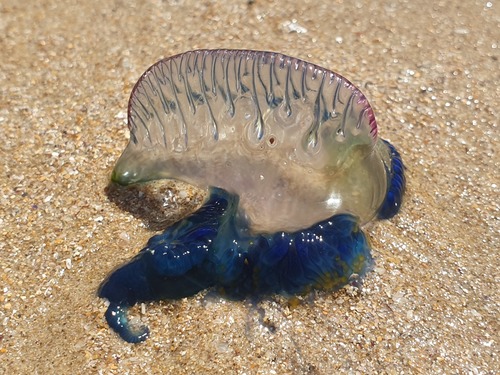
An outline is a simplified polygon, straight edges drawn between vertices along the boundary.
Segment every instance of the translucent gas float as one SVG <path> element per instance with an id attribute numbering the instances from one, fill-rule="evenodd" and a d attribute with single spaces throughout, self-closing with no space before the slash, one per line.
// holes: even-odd
<path id="1" fill-rule="evenodd" d="M 350 82 L 338 74 L 310 63 L 278 53 L 246 50 L 197 50 L 160 60 L 144 73 L 133 89 L 128 106 L 130 141 L 114 169 L 111 180 L 124 186 L 159 179 L 177 179 L 209 190 L 210 194 L 199 210 L 153 237 L 139 254 L 108 277 L 101 285 L 98 295 L 111 301 L 106 316 L 109 325 L 128 342 L 142 342 L 149 334 L 147 327 L 131 327 L 127 320 L 127 308 L 138 302 L 189 296 L 211 286 L 232 297 L 242 297 L 249 294 L 288 293 L 304 293 L 314 288 L 334 290 L 346 284 L 352 274 L 364 275 L 370 262 L 369 244 L 359 226 L 376 217 L 384 219 L 394 216 L 400 209 L 405 188 L 404 168 L 400 155 L 392 145 L 379 138 L 374 113 L 364 95 Z"/>

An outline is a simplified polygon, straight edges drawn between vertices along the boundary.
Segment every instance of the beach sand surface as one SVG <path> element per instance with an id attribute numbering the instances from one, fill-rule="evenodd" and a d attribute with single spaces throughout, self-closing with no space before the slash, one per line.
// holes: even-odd
<path id="1" fill-rule="evenodd" d="M 498 341 L 499 324 L 500 162 L 499 154 L 500 4 L 493 1 L 424 0 L 398 1 L 256 0 L 252 1 L 148 0 L 144 1 L 4 0 L 0 3 L 0 330 L 0 374 L 495 374 L 500 367 Z M 186 299 L 144 304 L 133 309 L 131 315 L 149 325 L 152 337 L 140 345 L 127 344 L 111 331 L 103 317 L 107 302 L 96 295 L 97 288 L 110 271 L 137 253 L 154 233 L 139 216 L 122 209 L 105 194 L 111 171 L 128 140 L 126 116 L 128 98 L 135 82 L 148 67 L 161 58 L 198 48 L 228 48 L 270 50 L 298 57 L 338 72 L 360 87 L 374 108 L 381 136 L 399 148 L 407 168 L 407 193 L 402 212 L 392 220 L 375 222 L 364 228 L 372 244 L 375 263 L 360 289 L 351 286 L 334 293 L 321 292 L 291 300 L 282 296 L 270 296 L 258 301 L 229 301 L 211 290 Z"/>

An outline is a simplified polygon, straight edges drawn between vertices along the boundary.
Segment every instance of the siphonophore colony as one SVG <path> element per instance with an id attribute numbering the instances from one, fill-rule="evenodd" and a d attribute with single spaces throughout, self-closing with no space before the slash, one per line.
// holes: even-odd
<path id="1" fill-rule="evenodd" d="M 390 143 L 379 138 L 373 111 L 364 95 L 346 79 L 336 73 L 307 62 L 278 53 L 246 50 L 196 50 L 164 59 L 151 66 L 141 77 L 132 91 L 128 109 L 130 141 L 113 170 L 112 181 L 123 186 L 159 179 L 177 179 L 209 190 L 208 197 L 200 209 L 149 240 L 146 246 L 132 259 L 109 275 L 99 288 L 99 296 L 109 300 L 106 318 L 109 325 L 126 341 L 136 344 L 149 336 L 148 327 L 133 327 L 127 320 L 127 309 L 139 302 L 186 297 L 212 286 L 231 298 L 274 293 L 305 293 L 312 289 L 336 290 L 346 284 L 352 275 L 364 275 L 371 261 L 370 247 L 360 226 L 374 218 L 385 219 L 394 216 L 400 209 L 405 188 L 404 167 L 399 153 Z"/>

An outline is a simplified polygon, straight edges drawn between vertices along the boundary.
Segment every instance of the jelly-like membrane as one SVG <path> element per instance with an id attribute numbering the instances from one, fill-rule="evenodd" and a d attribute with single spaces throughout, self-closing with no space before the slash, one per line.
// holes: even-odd
<path id="1" fill-rule="evenodd" d="M 99 296 L 110 301 L 105 315 L 109 326 L 128 342 L 137 343 L 147 339 L 150 330 L 145 326 L 136 327 L 128 322 L 128 308 L 140 302 L 188 297 L 210 287 L 233 299 L 277 293 L 302 294 L 314 289 L 335 290 L 367 272 L 371 264 L 370 245 L 359 225 L 376 216 L 381 219 L 392 218 L 400 209 L 405 187 L 404 166 L 400 154 L 390 143 L 377 138 L 377 127 L 372 110 L 364 96 L 345 78 L 312 64 L 277 53 L 227 50 L 204 50 L 190 52 L 160 61 L 144 74 L 134 88 L 129 103 L 130 142 L 113 171 L 112 180 L 123 185 L 165 178 L 180 180 L 209 189 L 208 197 L 199 209 L 165 229 L 163 233 L 153 236 L 136 256 L 110 274 L 99 287 Z"/>
<path id="2" fill-rule="evenodd" d="M 134 88 L 129 103 L 130 141 L 113 171 L 112 180 L 123 185 L 163 178 L 177 179 L 202 187 L 217 186 L 240 197 L 240 210 L 255 233 L 299 230 L 337 214 L 346 213 L 357 216 L 363 224 L 376 215 L 385 198 L 391 165 L 391 155 L 388 146 L 377 137 L 377 127 L 372 109 L 363 94 L 346 79 L 335 73 L 310 63 L 277 53 L 233 50 L 200 50 L 182 54 L 160 61 L 146 71 Z"/>
<path id="3" fill-rule="evenodd" d="M 313 289 L 336 290 L 347 283 L 354 277 L 363 276 L 371 263 L 370 249 L 365 235 L 359 227 L 357 218 L 349 214 L 337 215 L 296 232 L 278 232 L 270 234 L 250 234 L 244 222 L 240 221 L 237 212 L 239 205 L 239 197 L 222 189 L 211 187 L 208 197 L 199 209 L 166 229 L 163 233 L 153 236 L 146 245 L 134 258 L 111 273 L 99 288 L 98 295 L 109 300 L 109 304 L 105 316 L 109 325 L 127 342 L 136 343 L 146 340 L 149 335 L 149 327 L 130 324 L 128 320 L 128 308 L 140 302 L 182 298 L 191 296 L 206 288 L 215 287 L 221 294 L 234 299 L 244 298 L 250 294 L 256 297 L 274 293 L 303 294 Z"/>

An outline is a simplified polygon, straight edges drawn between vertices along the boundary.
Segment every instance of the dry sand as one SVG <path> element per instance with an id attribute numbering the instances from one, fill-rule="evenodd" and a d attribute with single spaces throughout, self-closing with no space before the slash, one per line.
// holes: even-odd
<path id="1" fill-rule="evenodd" d="M 0 374 L 266 374 L 407 373 L 494 374 L 500 367 L 498 341 L 499 322 L 498 250 L 500 245 L 499 166 L 500 4 L 494 1 L 343 1 L 311 0 L 274 2 L 269 0 L 212 2 L 196 0 L 102 1 L 32 1 L 2 0 L 0 7 L 0 193 Z M 173 302 L 147 304 L 133 312 L 151 327 L 152 337 L 141 345 L 126 344 L 111 331 L 103 319 L 106 302 L 96 297 L 96 288 L 111 269 L 137 252 L 152 234 L 139 219 L 112 203 L 104 192 L 113 165 L 127 143 L 126 114 L 128 96 L 139 75 L 158 59 L 191 49 L 220 47 L 273 50 L 302 58 L 337 71 L 361 87 L 375 109 L 381 135 L 399 147 L 407 166 L 408 188 L 404 210 L 392 220 L 377 222 L 366 229 L 372 243 L 376 267 L 367 277 L 361 292 L 348 287 L 337 293 L 319 293 L 291 307 L 284 297 L 269 297 L 258 303 L 228 301 L 213 293 Z"/>

